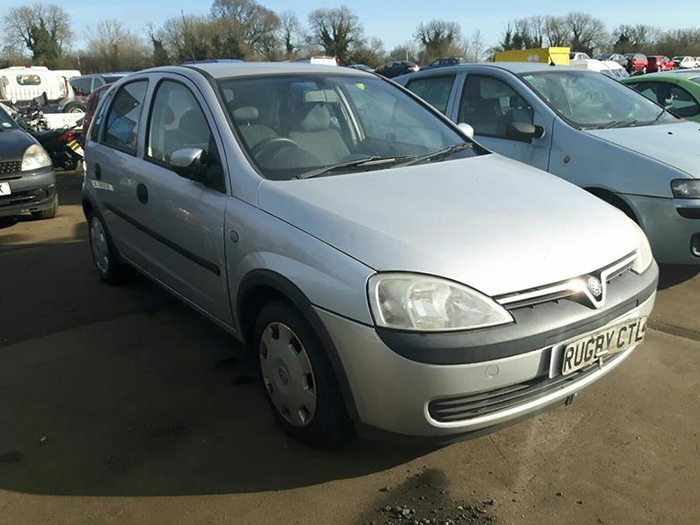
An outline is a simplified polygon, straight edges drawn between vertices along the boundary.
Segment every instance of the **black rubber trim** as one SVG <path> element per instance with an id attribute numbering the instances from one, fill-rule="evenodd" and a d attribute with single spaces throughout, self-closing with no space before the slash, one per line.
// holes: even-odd
<path id="1" fill-rule="evenodd" d="M 687 208 L 681 207 L 676 209 L 680 216 L 687 219 L 700 219 L 700 208 Z"/>
<path id="2" fill-rule="evenodd" d="M 594 310 L 583 304 L 567 299 L 511 310 L 516 322 L 507 325 L 474 330 L 444 333 L 426 333 L 404 332 L 377 327 L 376 332 L 385 344 L 392 350 L 403 357 L 421 363 L 439 365 L 450 365 L 476 363 L 513 356 L 544 348 L 603 326 L 640 305 L 650 297 L 657 288 L 659 274 L 658 267 L 655 262 L 641 276 L 630 271 L 612 281 L 608 286 L 606 303 L 602 308 Z"/>
<path id="3" fill-rule="evenodd" d="M 162 244 L 175 251 L 195 263 L 218 276 L 222 273 L 218 265 L 193 253 L 169 239 L 152 230 L 127 214 L 107 203 L 104 203 L 105 208 L 119 217 L 153 238 Z"/>
<path id="4" fill-rule="evenodd" d="M 291 281 L 282 275 L 271 270 L 263 269 L 258 269 L 250 272 L 243 278 L 236 295 L 236 311 L 240 320 L 242 311 L 245 307 L 244 299 L 249 291 L 258 286 L 267 286 L 277 291 L 290 300 L 309 323 L 319 338 L 328 356 L 334 371 L 349 416 L 355 422 L 359 422 L 359 413 L 340 357 L 333 341 L 325 326 L 316 312 L 313 305 L 302 291 Z M 245 342 L 250 346 L 250 341 Z"/>

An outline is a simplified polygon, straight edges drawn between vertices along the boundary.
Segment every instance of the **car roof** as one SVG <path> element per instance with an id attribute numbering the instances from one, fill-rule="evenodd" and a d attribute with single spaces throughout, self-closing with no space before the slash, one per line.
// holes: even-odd
<path id="1" fill-rule="evenodd" d="M 220 63 L 201 63 L 194 65 L 180 66 L 186 69 L 203 71 L 215 79 L 219 79 L 242 76 L 251 76 L 262 75 L 318 73 L 366 76 L 371 76 L 371 74 L 360 70 L 315 64 L 292 62 L 256 62 Z M 166 67 L 167 70 L 180 69 L 180 67 Z"/>
<path id="2" fill-rule="evenodd" d="M 489 62 L 487 63 L 476 63 L 462 64 L 440 68 L 439 70 L 431 69 L 425 72 L 426 75 L 432 74 L 443 75 L 447 72 L 454 71 L 461 71 L 469 69 L 486 68 L 509 71 L 517 75 L 519 74 L 558 70 L 581 71 L 587 71 L 579 67 L 555 65 L 551 65 L 540 63 L 516 62 Z M 417 76 L 423 72 L 418 72 L 413 74 Z"/>
<path id="3" fill-rule="evenodd" d="M 637 77 L 630 77 L 624 80 L 645 81 L 664 81 L 664 80 L 668 81 L 689 80 L 693 78 L 700 77 L 700 69 L 691 69 L 689 70 L 678 70 L 663 72 L 653 73 Z"/>

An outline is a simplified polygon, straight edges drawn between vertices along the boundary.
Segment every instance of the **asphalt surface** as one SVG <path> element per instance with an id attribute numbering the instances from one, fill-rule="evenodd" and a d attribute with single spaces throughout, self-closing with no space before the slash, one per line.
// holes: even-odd
<path id="1" fill-rule="evenodd" d="M 294 442 L 277 430 L 260 386 L 240 381 L 243 349 L 221 330 L 138 275 L 127 287 L 111 287 L 100 283 L 92 267 L 80 202 L 80 175 L 67 173 L 58 177 L 62 205 L 58 218 L 46 221 L 0 219 L 0 525 L 142 523 L 156 524 L 285 523 L 314 524 L 410 523 L 429 519 L 436 523 L 581 524 L 700 523 L 700 277 L 696 268 L 665 268 L 648 339 L 619 369 L 585 391 L 573 404 L 481 438 L 429 452 L 357 441 L 337 450 L 316 449 Z"/>

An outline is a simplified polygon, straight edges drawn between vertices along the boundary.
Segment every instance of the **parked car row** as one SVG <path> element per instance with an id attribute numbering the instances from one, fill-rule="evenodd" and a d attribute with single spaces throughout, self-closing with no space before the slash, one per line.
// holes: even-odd
<path id="1" fill-rule="evenodd" d="M 135 267 L 250 346 L 260 363 L 262 383 L 278 424 L 292 436 L 315 443 L 335 441 L 353 434 L 444 442 L 505 424 L 571 401 L 576 393 L 619 366 L 643 340 L 659 274 L 644 229 L 650 234 L 660 257 L 686 258 L 690 218 L 671 225 L 676 209 L 697 209 L 688 159 L 678 156 L 677 168 L 648 156 L 650 142 L 675 152 L 673 144 L 691 140 L 682 122 L 632 90 L 602 75 L 572 68 L 512 64 L 443 66 L 397 79 L 409 88 L 357 69 L 286 63 L 261 65 L 250 63 L 157 68 L 136 73 L 104 90 L 86 136 L 86 171 L 83 200 L 95 268 L 102 281 L 118 284 L 125 266 Z M 630 206 L 623 213 L 603 201 Z"/>

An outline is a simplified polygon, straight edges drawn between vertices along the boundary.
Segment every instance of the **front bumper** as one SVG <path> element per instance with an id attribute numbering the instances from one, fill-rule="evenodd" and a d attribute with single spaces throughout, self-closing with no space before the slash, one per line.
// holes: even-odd
<path id="1" fill-rule="evenodd" d="M 12 194 L 0 197 L 0 217 L 19 215 L 20 213 L 41 211 L 50 208 L 53 204 L 57 196 L 56 183 L 56 177 L 53 168 L 4 175 L 0 176 L 0 182 L 9 182 Z"/>
<path id="2" fill-rule="evenodd" d="M 700 265 L 700 199 L 682 199 L 660 198 L 631 195 L 623 195 L 624 199 L 631 205 L 649 240 L 656 260 L 660 263 L 671 264 L 679 264 Z"/>
<path id="3" fill-rule="evenodd" d="M 461 436 L 508 424 L 538 413 L 547 408 L 562 404 L 570 397 L 616 368 L 631 354 L 635 347 L 613 357 L 602 366 L 594 365 L 574 381 L 564 381 L 553 388 L 542 390 L 541 394 L 524 398 L 516 404 L 485 414 L 449 422 L 439 421 L 434 415 L 435 403 L 446 398 L 468 397 L 474 394 L 489 393 L 517 385 L 548 379 L 553 361 L 559 358 L 559 350 L 563 342 L 575 338 L 570 334 L 545 347 L 503 358 L 465 364 L 439 365 L 420 362 L 403 357 L 388 347 L 373 327 L 366 326 L 317 308 L 317 313 L 330 334 L 339 356 L 351 391 L 360 426 L 391 434 L 395 437 L 427 438 L 435 442 L 448 441 Z M 650 315 L 656 298 L 654 292 L 642 302 L 606 323 L 603 327 L 608 327 L 632 318 Z M 601 328 L 597 326 L 593 329 L 580 331 L 574 337 L 582 337 Z"/>

